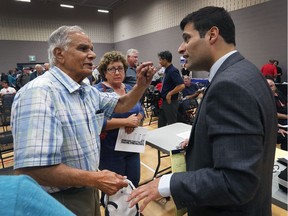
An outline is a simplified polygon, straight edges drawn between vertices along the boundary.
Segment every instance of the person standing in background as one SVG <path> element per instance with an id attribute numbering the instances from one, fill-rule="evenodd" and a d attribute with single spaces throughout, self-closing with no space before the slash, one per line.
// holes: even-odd
<path id="1" fill-rule="evenodd" d="M 44 63 L 44 74 L 47 70 L 48 72 L 50 68 L 50 64 L 48 63 Z"/>
<path id="2" fill-rule="evenodd" d="M 12 70 L 9 70 L 8 73 L 8 82 L 10 87 L 16 88 L 16 72 Z"/>
<path id="3" fill-rule="evenodd" d="M 274 66 L 274 61 L 275 60 L 271 59 L 270 58 L 269 63 L 264 64 L 261 69 L 261 71 L 264 77 L 266 76 L 270 76 L 273 77 L 274 81 L 276 79 L 277 75 L 277 69 L 275 65 Z"/>
<path id="4" fill-rule="evenodd" d="M 281 83 L 281 77 L 283 73 L 281 68 L 277 65 L 279 65 L 279 61 L 278 60 L 274 60 L 274 65 L 276 66 L 277 72 L 277 76 L 275 82 L 277 83 Z"/>
<path id="5" fill-rule="evenodd" d="M 39 76 L 40 76 L 44 74 L 43 68 L 40 64 L 36 64 L 35 67 L 35 71 L 30 74 L 30 81 L 38 77 Z"/>
<path id="6" fill-rule="evenodd" d="M 124 83 L 127 84 L 131 85 L 132 87 L 136 84 L 137 76 L 136 69 L 138 62 L 139 53 L 138 50 L 134 49 L 129 49 L 126 54 L 126 58 L 128 65 L 128 67 L 126 71 Z"/>
<path id="7" fill-rule="evenodd" d="M 266 216 L 271 216 L 271 197 L 272 179 L 277 131 L 277 124 L 276 109 L 273 95 L 266 80 L 257 67 L 247 60 L 236 50 L 235 31 L 235 25 L 230 15 L 224 8 L 209 6 L 187 15 L 180 23 L 183 40 L 178 50 L 187 60 L 187 68 L 193 71 L 209 71 L 209 78 L 210 83 L 205 92 L 197 112 L 188 143 L 183 143 L 182 148 L 188 144 L 185 157 L 186 161 L 186 172 L 182 172 L 164 175 L 138 188 L 132 192 L 129 199 L 131 207 L 142 199 L 141 212 L 149 202 L 158 198 L 172 196 L 177 208 L 187 207 L 189 216 Z"/>
<path id="8" fill-rule="evenodd" d="M 159 62 L 160 66 L 165 68 L 161 92 L 160 90 L 161 97 L 163 100 L 161 108 L 160 106 L 158 121 L 158 128 L 171 124 L 176 123 L 177 121 L 178 105 L 179 107 L 178 97 L 178 93 L 184 89 L 185 87 L 184 82 L 180 74 L 178 69 L 173 66 L 172 61 L 172 56 L 171 52 L 167 51 L 163 51 L 158 54 Z"/>
<path id="9" fill-rule="evenodd" d="M 16 82 L 16 90 L 18 90 L 28 83 L 30 80 L 30 75 L 31 71 L 29 67 L 24 67 L 23 69 L 23 73 L 22 71 L 21 74 L 17 77 Z"/>

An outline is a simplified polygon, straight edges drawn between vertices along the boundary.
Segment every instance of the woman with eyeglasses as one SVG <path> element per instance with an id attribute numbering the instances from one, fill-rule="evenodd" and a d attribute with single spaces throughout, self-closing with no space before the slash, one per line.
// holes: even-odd
<path id="1" fill-rule="evenodd" d="M 139 102 L 127 113 L 113 113 L 111 120 L 105 119 L 103 127 L 104 128 L 101 134 L 101 148 L 99 169 L 107 169 L 125 176 L 137 187 L 140 179 L 140 157 L 139 153 L 135 153 L 118 151 L 114 151 L 119 129 L 119 128 L 124 127 L 126 133 L 133 133 L 134 128 L 138 127 L 144 116 L 144 111 Z M 133 88 L 129 85 L 123 83 L 125 76 L 125 72 L 128 66 L 125 58 L 122 53 L 116 51 L 112 51 L 104 54 L 100 61 L 98 68 L 103 81 L 94 86 L 100 91 L 105 92 L 114 92 L 120 96 L 125 94 Z"/>

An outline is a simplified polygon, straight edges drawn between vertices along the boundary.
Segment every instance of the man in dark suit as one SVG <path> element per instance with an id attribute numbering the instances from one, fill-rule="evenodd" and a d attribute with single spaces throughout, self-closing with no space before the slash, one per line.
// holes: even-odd
<path id="1" fill-rule="evenodd" d="M 186 172 L 168 174 L 136 189 L 131 195 L 129 199 L 133 205 L 142 199 L 144 200 L 140 209 L 142 211 L 149 202 L 161 197 L 172 196 L 177 208 L 188 207 L 188 215 L 204 216 L 234 216 L 238 215 L 253 216 L 271 216 L 271 198 L 272 176 L 277 130 L 277 124 L 276 111 L 273 97 L 265 79 L 257 68 L 243 57 L 235 48 L 235 27 L 232 19 L 225 9 L 216 7 L 206 7 L 186 16 L 181 22 L 180 26 L 183 31 L 183 41 L 178 50 L 187 61 L 188 70 L 198 71 L 202 70 L 209 71 L 209 78 L 210 84 L 205 92 L 194 123 L 186 153 Z"/>
<path id="2" fill-rule="evenodd" d="M 43 68 L 40 64 L 36 64 L 35 67 L 35 71 L 30 74 L 30 81 L 31 81 L 39 76 L 40 76 L 44 74 Z"/>

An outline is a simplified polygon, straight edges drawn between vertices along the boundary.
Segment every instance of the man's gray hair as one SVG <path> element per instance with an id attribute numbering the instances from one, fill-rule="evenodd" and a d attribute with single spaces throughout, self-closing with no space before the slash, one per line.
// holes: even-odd
<path id="1" fill-rule="evenodd" d="M 55 48 L 60 48 L 66 50 L 67 50 L 68 46 L 71 41 L 71 40 L 69 37 L 70 34 L 80 32 L 78 33 L 83 33 L 83 29 L 81 27 L 77 26 L 61 26 L 51 34 L 48 40 L 48 44 L 49 46 L 48 51 L 48 55 L 50 66 L 52 67 L 55 65 L 56 61 L 56 59 L 54 53 Z"/>
<path id="2" fill-rule="evenodd" d="M 128 50 L 127 50 L 126 54 L 126 58 L 132 54 L 135 53 L 139 54 L 139 51 L 135 49 L 130 49 Z"/>
<path id="3" fill-rule="evenodd" d="M 37 65 L 36 63 L 35 68 L 39 67 L 43 68 L 42 65 L 38 64 Z"/>

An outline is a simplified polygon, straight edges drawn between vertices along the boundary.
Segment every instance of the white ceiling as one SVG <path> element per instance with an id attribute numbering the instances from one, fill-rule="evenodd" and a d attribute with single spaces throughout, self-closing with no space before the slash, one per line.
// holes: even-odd
<path id="1" fill-rule="evenodd" d="M 118 4 L 125 1 L 126 0 L 41 0 L 43 3 L 47 4 L 51 3 L 66 4 L 77 6 L 94 7 L 100 9 L 105 9 L 110 10 Z"/>

